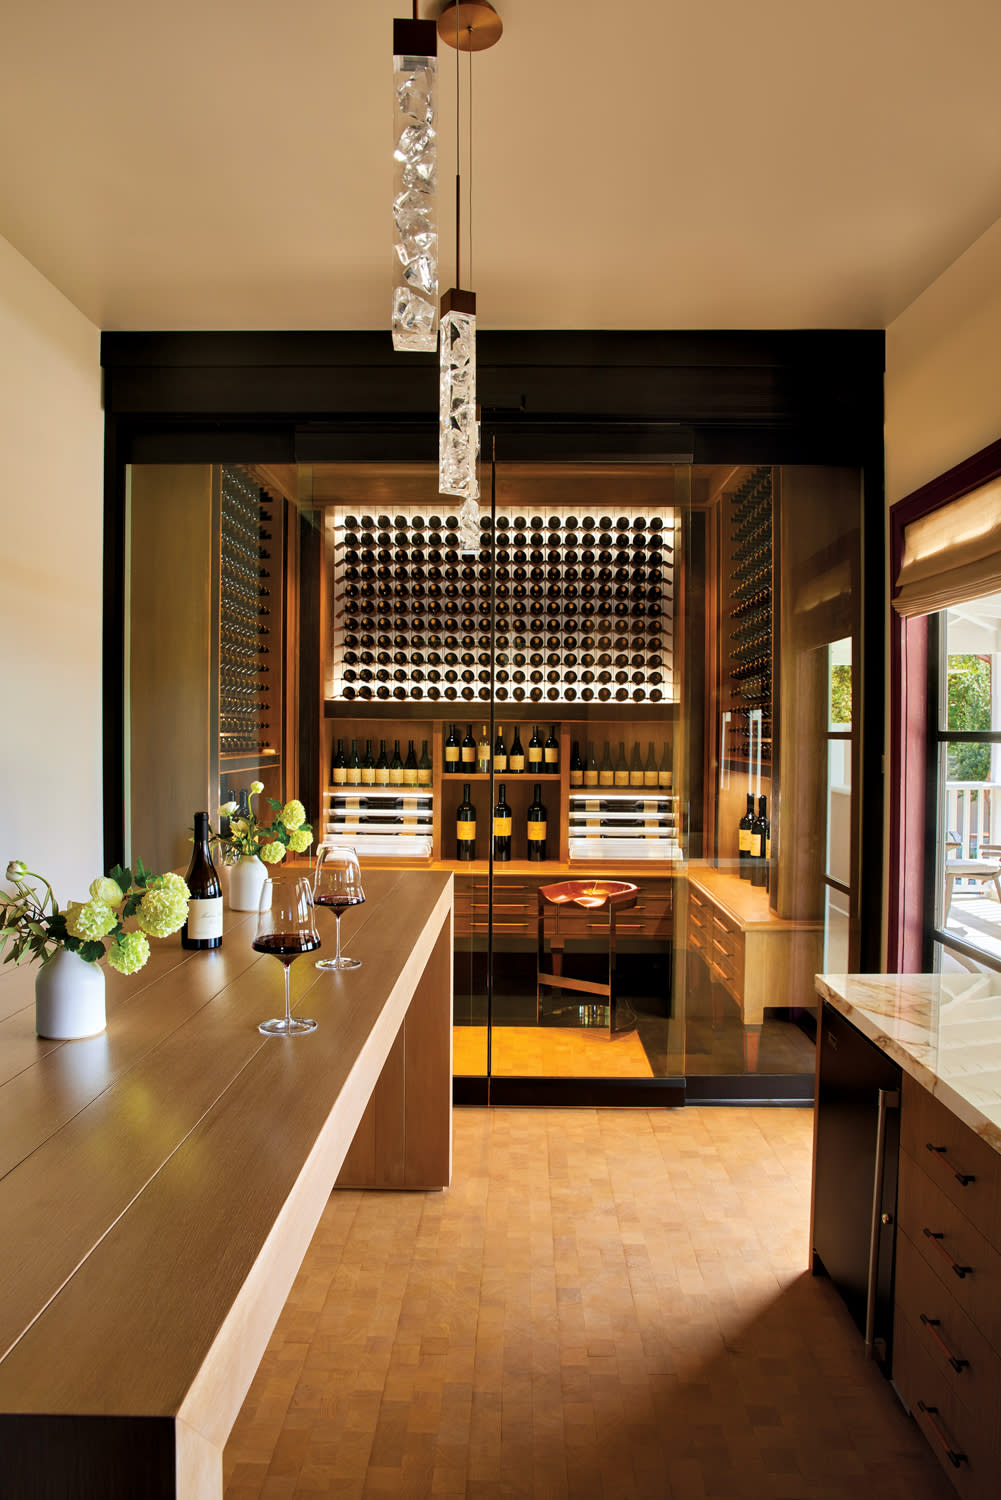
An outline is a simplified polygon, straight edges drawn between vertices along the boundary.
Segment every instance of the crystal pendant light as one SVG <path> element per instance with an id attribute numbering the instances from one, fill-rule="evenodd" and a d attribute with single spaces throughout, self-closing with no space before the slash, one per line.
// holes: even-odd
<path id="1" fill-rule="evenodd" d="M 413 20 L 393 20 L 394 67 L 394 188 L 393 207 L 396 265 L 392 320 L 393 345 L 396 350 L 434 352 L 437 340 L 438 304 L 437 162 L 436 106 L 437 36 L 434 21 L 418 21 L 416 2 Z"/>

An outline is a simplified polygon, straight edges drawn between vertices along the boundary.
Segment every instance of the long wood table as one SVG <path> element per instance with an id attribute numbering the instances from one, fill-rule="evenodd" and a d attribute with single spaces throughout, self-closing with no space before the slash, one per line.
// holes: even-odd
<path id="1" fill-rule="evenodd" d="M 256 1023 L 283 1009 L 280 966 L 251 950 L 252 918 L 228 912 L 223 947 L 215 952 L 185 953 L 177 939 L 157 944 L 147 969 L 129 979 L 108 972 L 108 1031 L 96 1038 L 69 1044 L 34 1037 L 33 969 L 6 970 L 0 981 L 0 1497 L 4 1500 L 158 1500 L 176 1496 L 207 1500 L 222 1493 L 222 1449 L 343 1162 L 345 1185 L 428 1189 L 447 1186 L 451 1172 L 452 878 L 446 873 L 371 871 L 366 874 L 367 903 L 342 917 L 344 946 L 364 967 L 337 974 L 319 972 L 307 958 L 292 965 L 294 1008 L 318 1021 L 316 1033 L 291 1039 L 263 1038 Z M 333 917 L 320 911 L 325 950 L 334 947 Z"/>

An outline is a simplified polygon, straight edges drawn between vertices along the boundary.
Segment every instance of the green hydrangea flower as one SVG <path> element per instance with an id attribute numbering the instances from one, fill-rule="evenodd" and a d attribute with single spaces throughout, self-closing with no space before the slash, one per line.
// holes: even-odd
<path id="1" fill-rule="evenodd" d="M 148 889 L 164 888 L 174 891 L 183 897 L 186 902 L 190 897 L 190 892 L 184 879 L 174 872 L 167 872 L 154 878 L 148 882 Z"/>
<path id="2" fill-rule="evenodd" d="M 113 908 L 117 908 L 124 899 L 124 893 L 117 882 L 109 877 L 98 877 L 91 884 L 89 888 L 91 898 Z"/>
<path id="3" fill-rule="evenodd" d="M 84 903 L 68 902 L 65 914 L 66 929 L 71 936 L 84 941 L 96 941 L 107 935 L 117 924 L 117 915 L 108 904 L 99 900 L 91 900 Z"/>
<path id="4" fill-rule="evenodd" d="M 303 804 L 296 798 L 286 803 L 279 814 L 279 819 L 288 831 L 298 830 L 306 820 L 306 813 Z"/>
<path id="5" fill-rule="evenodd" d="M 279 841 L 275 840 L 264 845 L 259 850 L 259 856 L 264 863 L 273 864 L 280 862 L 285 857 L 286 847 Z"/>
<path id="6" fill-rule="evenodd" d="M 143 967 L 150 956 L 150 946 L 147 938 L 142 931 L 131 931 L 124 934 L 110 945 L 108 951 L 108 961 L 111 966 L 124 975 L 130 975 Z"/>
<path id="7" fill-rule="evenodd" d="M 301 853 L 308 849 L 312 842 L 313 836 L 311 832 L 299 828 L 292 830 L 289 834 L 289 848 L 296 853 Z"/>
<path id="8" fill-rule="evenodd" d="M 141 900 L 136 916 L 137 923 L 143 932 L 155 937 L 166 937 L 179 930 L 187 916 L 187 894 L 179 891 L 172 885 L 162 885 L 149 888 Z"/>

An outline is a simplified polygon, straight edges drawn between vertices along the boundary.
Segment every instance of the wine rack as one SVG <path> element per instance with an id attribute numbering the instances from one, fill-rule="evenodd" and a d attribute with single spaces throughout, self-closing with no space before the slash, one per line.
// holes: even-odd
<path id="1" fill-rule="evenodd" d="M 333 788 L 325 796 L 323 835 L 325 840 L 351 843 L 361 857 L 431 858 L 433 842 L 433 792 L 428 788 L 353 786 Z"/>
<path id="2" fill-rule="evenodd" d="M 275 503 L 239 467 L 223 466 L 220 472 L 220 543 L 219 750 L 223 765 L 237 761 L 249 766 L 277 756 L 271 741 L 279 740 L 280 684 L 275 647 L 280 609 L 275 609 L 275 597 L 281 586 L 281 527 L 274 521 Z"/>
<path id="3" fill-rule="evenodd" d="M 592 791 L 572 791 L 569 795 L 569 851 L 571 860 L 644 859 L 680 859 L 682 850 L 678 839 L 677 798 L 670 792 L 646 791 L 639 795 L 622 792 Z"/>
<path id="4" fill-rule="evenodd" d="M 724 758 L 731 764 L 769 767 L 772 756 L 773 553 L 773 478 L 770 466 L 755 469 L 723 502 L 722 521 L 723 578 L 729 582 L 721 594 L 721 706 L 724 717 Z"/>
<path id="5" fill-rule="evenodd" d="M 577 514 L 565 508 L 542 515 L 507 514 L 482 520 L 479 550 L 472 554 L 460 551 L 457 516 L 408 508 L 393 515 L 359 515 L 335 505 L 326 514 L 332 630 L 327 699 L 338 703 L 367 702 L 487 704 L 558 706 L 571 703 L 668 704 L 678 701 L 674 659 L 675 513 L 641 511 L 617 516 Z"/>

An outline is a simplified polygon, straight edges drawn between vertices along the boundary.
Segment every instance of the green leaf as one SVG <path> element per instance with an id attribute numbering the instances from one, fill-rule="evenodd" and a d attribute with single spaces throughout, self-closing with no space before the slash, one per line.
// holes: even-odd
<path id="1" fill-rule="evenodd" d="M 146 867 L 141 858 L 137 858 L 135 877 L 138 884 L 145 885 L 152 876 L 154 872 Z"/>
<path id="2" fill-rule="evenodd" d="M 109 878 L 115 881 L 119 886 L 123 892 L 127 891 L 131 883 L 131 875 L 129 871 L 123 868 L 120 864 L 116 864 L 108 873 Z"/>
<path id="3" fill-rule="evenodd" d="M 78 949 L 80 957 L 89 962 L 95 963 L 102 959 L 105 951 L 103 942 L 97 941 L 86 941 Z"/>

